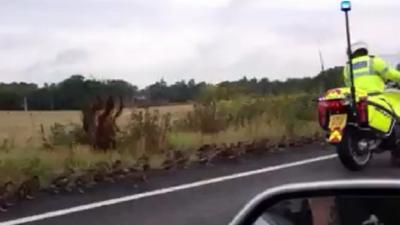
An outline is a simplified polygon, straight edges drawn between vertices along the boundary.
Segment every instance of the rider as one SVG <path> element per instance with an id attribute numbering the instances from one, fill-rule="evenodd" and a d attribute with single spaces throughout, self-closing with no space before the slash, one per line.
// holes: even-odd
<path id="1" fill-rule="evenodd" d="M 383 92 L 385 88 L 385 82 L 388 81 L 400 82 L 400 72 L 395 69 L 391 67 L 382 59 L 376 56 L 369 55 L 369 50 L 368 45 L 364 42 L 357 42 L 351 45 L 351 56 L 353 67 L 354 82 L 354 86 L 358 89 L 365 91 L 370 94 L 379 94 Z M 350 77 L 349 73 L 350 69 L 348 62 L 344 70 L 344 79 L 346 86 L 350 87 Z"/>

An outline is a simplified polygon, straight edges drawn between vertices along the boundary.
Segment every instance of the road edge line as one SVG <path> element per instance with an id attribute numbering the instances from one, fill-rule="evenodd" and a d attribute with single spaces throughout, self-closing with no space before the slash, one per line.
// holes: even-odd
<path id="1" fill-rule="evenodd" d="M 106 206 L 118 204 L 126 202 L 140 199 L 169 193 L 203 186 L 222 182 L 255 175 L 284 169 L 304 165 L 336 158 L 338 156 L 335 154 L 331 154 L 329 155 L 321 156 L 317 157 L 293 162 L 274 166 L 267 167 L 255 170 L 238 173 L 214 178 L 202 180 L 190 183 L 159 189 L 147 192 L 101 201 L 72 207 L 48 212 L 30 216 L 24 217 L 3 222 L 0 223 L 0 225 L 15 225 L 27 223 L 61 216 L 74 213 L 88 210 Z"/>

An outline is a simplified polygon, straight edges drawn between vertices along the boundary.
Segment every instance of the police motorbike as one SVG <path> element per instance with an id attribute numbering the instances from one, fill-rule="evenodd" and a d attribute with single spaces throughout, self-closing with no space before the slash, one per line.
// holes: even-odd
<path id="1" fill-rule="evenodd" d="M 329 90 L 318 101 L 318 117 L 320 126 L 327 131 L 327 142 L 335 146 L 339 159 L 346 168 L 353 171 L 361 170 L 365 168 L 372 158 L 373 154 L 380 153 L 387 151 L 391 151 L 391 160 L 394 165 L 400 166 L 400 85 L 393 83 L 388 83 L 386 90 L 382 93 L 366 93 L 361 90 L 355 90 L 354 103 L 352 105 L 351 88 L 337 88 Z"/>
<path id="2" fill-rule="evenodd" d="M 381 93 L 367 93 L 355 87 L 354 82 L 354 77 L 351 53 L 351 37 L 349 17 L 349 13 L 351 10 L 351 4 L 349 0 L 343 0 L 341 3 L 341 9 L 345 15 L 346 29 L 347 51 L 349 66 L 350 87 L 328 90 L 318 101 L 318 117 L 320 125 L 323 129 L 327 131 L 327 142 L 335 146 L 340 160 L 347 169 L 354 171 L 362 170 L 366 167 L 375 153 L 381 153 L 387 151 L 391 151 L 391 161 L 395 165 L 400 167 L 400 96 L 399 85 L 392 83 L 387 83 L 385 90 Z"/>

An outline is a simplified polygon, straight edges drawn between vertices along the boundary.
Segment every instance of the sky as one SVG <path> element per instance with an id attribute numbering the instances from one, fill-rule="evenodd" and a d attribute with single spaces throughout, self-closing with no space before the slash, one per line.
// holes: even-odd
<path id="1" fill-rule="evenodd" d="M 261 78 L 266 77 L 272 80 L 316 75 L 320 70 L 318 51 L 321 51 L 327 68 L 343 64 L 345 60 L 345 36 L 344 17 L 339 8 L 340 0 L 281 0 L 277 1 L 261 0 L 65 0 L 0 0 L 0 82 L 22 81 L 42 84 L 46 82 L 58 82 L 74 74 L 81 74 L 99 79 L 123 79 L 142 87 L 161 79 L 171 83 L 184 79 L 193 79 L 197 81 L 218 82 L 224 80 L 235 80 L 244 76 Z M 353 0 L 353 9 L 351 13 L 352 39 L 368 42 L 374 55 L 400 55 L 400 43 L 397 39 L 399 32 L 400 16 L 400 0 Z"/>

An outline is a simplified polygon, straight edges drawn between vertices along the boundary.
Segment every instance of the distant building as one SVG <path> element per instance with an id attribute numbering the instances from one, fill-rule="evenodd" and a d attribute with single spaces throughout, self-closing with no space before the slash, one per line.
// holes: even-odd
<path id="1" fill-rule="evenodd" d="M 145 95 L 138 95 L 133 97 L 133 106 L 138 107 L 142 107 L 149 106 L 150 104 L 150 103 L 148 99 Z"/>

